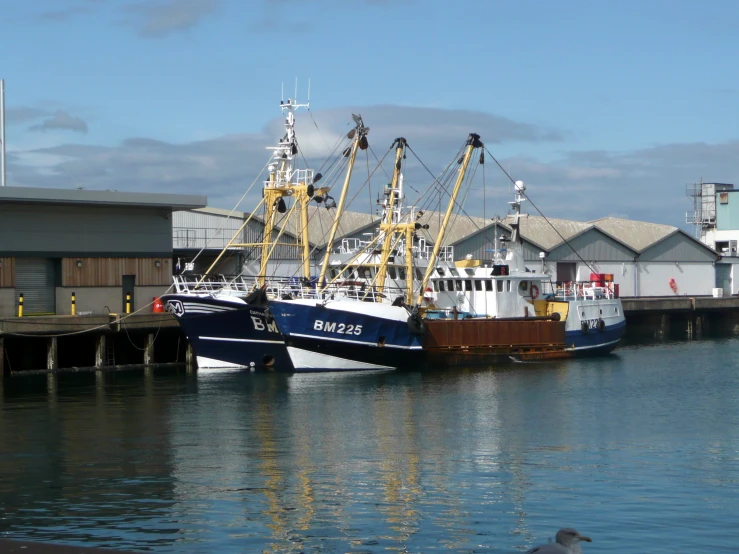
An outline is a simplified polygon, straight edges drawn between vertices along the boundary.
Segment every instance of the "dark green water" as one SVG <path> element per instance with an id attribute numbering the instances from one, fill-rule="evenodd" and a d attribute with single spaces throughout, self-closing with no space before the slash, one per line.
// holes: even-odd
<path id="1" fill-rule="evenodd" d="M 390 551 L 519 552 L 552 536 L 559 527 L 572 526 L 594 538 L 584 553 L 739 552 L 739 339 L 723 339 L 623 348 L 611 357 L 553 363 L 512 364 L 502 368 L 421 373 L 281 376 L 232 372 L 203 374 L 169 373 L 82 374 L 4 379 L 0 396 L 0 537 L 160 552 L 385 552 Z"/>

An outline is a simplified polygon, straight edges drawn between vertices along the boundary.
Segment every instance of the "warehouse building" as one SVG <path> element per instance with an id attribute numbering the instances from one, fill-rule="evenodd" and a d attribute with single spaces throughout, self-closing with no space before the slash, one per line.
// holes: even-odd
<path id="1" fill-rule="evenodd" d="M 11 187 L 1 187 L 0 192 L 0 316 L 11 316 L 17 313 L 21 293 L 24 301 L 24 315 L 43 314 L 70 314 L 72 310 L 71 297 L 76 292 L 76 313 L 124 312 L 128 294 L 132 311 L 147 305 L 170 286 L 172 277 L 172 215 L 173 211 L 204 207 L 208 200 L 203 196 Z"/>
<path id="2" fill-rule="evenodd" d="M 524 215 L 521 221 L 521 234 L 525 259 L 531 264 L 529 268 L 547 272 L 554 281 L 588 280 L 591 273 L 612 273 L 622 296 L 711 295 L 715 286 L 717 261 L 721 258 L 715 251 L 676 227 L 609 217 L 589 222 L 545 218 L 540 216 Z M 481 218 L 462 216 L 453 216 L 444 243 L 449 257 L 454 260 L 470 259 L 491 260 L 496 246 L 496 237 L 510 237 L 510 218 L 496 220 L 491 223 Z M 426 212 L 418 221 L 430 228 L 418 231 L 420 248 L 431 245 L 438 234 L 443 215 L 437 212 Z M 375 233 L 378 223 L 374 222 L 341 238 L 355 240 Z"/>
<path id="3" fill-rule="evenodd" d="M 611 273 L 622 297 L 691 295 L 711 295 L 716 285 L 717 271 L 721 269 L 721 255 L 677 227 L 610 217 L 584 222 L 524 215 L 520 221 L 525 259 L 531 264 L 530 268 L 547 272 L 554 281 L 588 280 L 591 273 Z M 204 272 L 243 224 L 248 214 L 207 208 L 174 214 L 174 265 L 183 267 L 183 261 L 196 259 L 195 273 Z M 492 261 L 497 238 L 511 236 L 510 217 L 493 221 L 455 214 L 450 221 L 440 258 L 448 262 L 469 258 Z M 268 269 L 268 275 L 295 276 L 300 274 L 301 251 L 298 245 L 298 219 L 294 218 L 284 226 L 279 225 L 275 235 L 283 245 L 275 248 Z M 379 216 L 346 211 L 340 222 L 333 248 L 347 250 L 359 243 L 368 241 L 379 231 Z M 335 212 L 321 207 L 310 207 L 309 229 L 312 274 L 317 275 Z M 226 254 L 213 273 L 227 275 L 254 275 L 258 273 L 260 249 L 238 248 Z M 443 217 L 442 213 L 428 211 L 420 215 L 417 248 L 428 253 L 438 235 Z M 241 242 L 260 242 L 265 223 L 255 214 L 237 239 Z"/>
<path id="4" fill-rule="evenodd" d="M 715 286 L 715 266 L 720 257 L 715 251 L 676 227 L 611 217 L 585 222 L 546 218 L 539 216 L 525 215 L 521 221 L 521 235 L 524 242 L 524 258 L 531 262 L 533 268 L 549 273 L 554 281 L 588 280 L 591 273 L 609 273 L 614 275 L 614 282 L 618 284 L 621 296 L 634 297 L 688 295 L 711 295 Z M 511 219 L 508 218 L 491 224 L 478 232 L 453 243 L 456 260 L 466 256 L 490 258 L 490 254 L 484 254 L 493 250 L 495 235 L 509 236 Z"/>

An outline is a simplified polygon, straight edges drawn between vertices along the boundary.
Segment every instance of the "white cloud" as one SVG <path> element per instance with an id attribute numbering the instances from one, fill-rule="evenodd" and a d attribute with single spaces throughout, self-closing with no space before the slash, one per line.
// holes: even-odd
<path id="1" fill-rule="evenodd" d="M 273 145 L 283 134 L 282 118 L 274 118 L 260 132 L 227 136 L 182 144 L 168 143 L 145 138 L 131 138 L 111 147 L 70 144 L 14 151 L 9 157 L 9 184 L 14 185 L 120 190 L 207 194 L 211 205 L 231 208 L 270 158 L 265 147 Z M 727 182 L 736 181 L 739 141 L 714 144 L 671 144 L 627 152 L 581 151 L 563 153 L 557 161 L 544 162 L 531 157 L 509 157 L 499 160 L 515 179 L 526 180 L 531 199 L 547 216 L 589 220 L 615 213 L 629 213 L 633 218 L 679 225 L 691 205 L 685 194 L 685 183 L 706 179 Z M 298 115 L 297 131 L 301 150 L 311 166 L 317 169 L 351 127 L 351 113 L 361 113 L 370 129 L 369 168 L 388 151 L 395 137 L 404 135 L 415 152 L 434 174 L 451 161 L 471 130 L 480 133 L 494 155 L 496 144 L 518 144 L 522 149 L 554 140 L 558 148 L 565 146 L 560 133 L 489 114 L 475 112 L 391 106 L 358 106 L 313 112 L 313 118 L 304 112 Z M 486 214 L 505 213 L 511 185 L 489 158 L 486 165 Z M 410 197 L 413 190 L 424 191 L 432 180 L 428 173 L 409 152 L 405 171 Z M 472 215 L 482 215 L 481 171 L 470 195 L 465 210 Z M 356 186 L 365 179 L 367 162 L 360 157 L 353 182 Z M 391 156 L 385 172 L 376 172 L 372 182 L 375 191 L 386 182 Z M 259 200 L 259 183 L 240 209 L 249 210 Z M 352 209 L 368 210 L 367 193 L 362 193 Z"/>

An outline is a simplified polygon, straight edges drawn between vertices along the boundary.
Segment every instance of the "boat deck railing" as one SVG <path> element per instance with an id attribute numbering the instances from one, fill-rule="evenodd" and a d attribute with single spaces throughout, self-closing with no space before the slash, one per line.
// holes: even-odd
<path id="1" fill-rule="evenodd" d="M 551 292 L 556 300 L 576 300 L 613 299 L 619 297 L 618 290 L 618 286 L 611 281 L 571 281 L 569 282 L 552 282 L 548 283 L 552 290 L 547 292 Z"/>
<path id="2" fill-rule="evenodd" d="M 367 281 L 360 280 L 335 282 L 328 285 L 322 290 L 317 289 L 315 279 L 307 282 L 303 279 L 295 277 L 272 277 L 267 280 L 266 293 L 269 299 L 311 299 L 344 298 L 373 302 L 390 302 L 405 294 L 405 288 L 385 286 L 381 292 Z M 256 276 L 247 277 L 229 278 L 223 275 L 209 276 L 207 280 L 198 275 L 173 275 L 175 291 L 179 294 L 206 294 L 226 296 L 245 296 L 258 288 L 259 284 Z"/>

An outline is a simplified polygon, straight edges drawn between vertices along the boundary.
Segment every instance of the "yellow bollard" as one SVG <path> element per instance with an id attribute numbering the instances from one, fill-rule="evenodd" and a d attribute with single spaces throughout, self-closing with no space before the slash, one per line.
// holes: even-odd
<path id="1" fill-rule="evenodd" d="M 23 293 L 20 293 L 19 297 L 18 316 L 18 317 L 22 317 L 23 315 Z"/>
<path id="2" fill-rule="evenodd" d="M 76 293 L 73 291 L 71 294 L 71 315 L 76 315 Z"/>
<path id="3" fill-rule="evenodd" d="M 127 293 L 126 296 L 126 308 L 125 312 L 126 314 L 130 314 L 131 312 L 131 297 L 130 293 Z"/>

